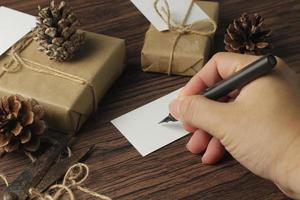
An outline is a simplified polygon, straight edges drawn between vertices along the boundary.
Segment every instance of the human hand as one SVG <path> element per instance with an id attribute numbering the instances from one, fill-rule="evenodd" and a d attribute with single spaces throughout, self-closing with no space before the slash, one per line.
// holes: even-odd
<path id="1" fill-rule="evenodd" d="M 171 102 L 170 107 L 171 114 L 177 119 L 183 122 L 185 129 L 194 133 L 186 147 L 193 153 L 200 153 L 205 152 L 202 158 L 202 163 L 212 164 L 221 159 L 225 151 L 224 147 L 235 159 L 254 173 L 264 178 L 270 179 L 274 182 L 289 196 L 295 198 L 300 198 L 300 122 L 300 80 L 297 74 L 292 71 L 282 60 L 278 59 L 278 63 L 275 69 L 268 75 L 261 77 L 239 90 L 233 92 L 223 99 L 225 102 L 218 102 L 207 99 L 197 94 L 223 79 L 225 79 L 235 72 L 259 58 L 258 57 L 242 55 L 230 53 L 218 53 L 207 63 L 199 73 L 195 75 L 183 89 L 177 99 Z"/>

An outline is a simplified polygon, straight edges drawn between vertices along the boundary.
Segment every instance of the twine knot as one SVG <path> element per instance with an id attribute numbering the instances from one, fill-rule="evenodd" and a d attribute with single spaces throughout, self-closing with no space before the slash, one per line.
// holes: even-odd
<path id="1" fill-rule="evenodd" d="M 156 12 L 164 22 L 168 25 L 169 31 L 176 33 L 177 33 L 177 35 L 173 44 L 172 51 L 169 59 L 168 74 L 169 75 L 171 75 L 172 71 L 172 65 L 174 58 L 174 52 L 179 40 L 183 35 L 192 34 L 209 37 L 213 35 L 215 32 L 217 28 L 216 24 L 213 20 L 209 19 L 205 19 L 197 21 L 190 25 L 185 25 L 187 20 L 190 15 L 192 8 L 194 4 L 194 0 L 191 1 L 189 8 L 182 21 L 180 24 L 175 24 L 177 23 L 173 21 L 171 17 L 170 7 L 167 1 L 167 0 L 155 0 L 154 3 L 154 7 Z M 158 5 L 160 1 L 164 2 L 164 7 L 159 8 Z"/>
<path id="2" fill-rule="evenodd" d="M 48 189 L 46 193 L 41 193 L 32 187 L 29 191 L 30 199 L 41 200 L 58 200 L 66 196 L 67 196 L 69 200 L 74 200 L 76 199 L 73 191 L 75 190 L 79 190 L 92 196 L 102 200 L 113 200 L 107 196 L 91 191 L 87 188 L 81 186 L 82 183 L 88 178 L 89 174 L 89 167 L 85 164 L 81 163 L 77 163 L 69 168 L 64 177 L 62 184 L 56 184 L 52 186 Z"/>
<path id="3" fill-rule="evenodd" d="M 191 31 L 191 27 L 189 26 L 178 26 L 180 27 L 175 27 L 171 28 L 172 33 L 173 32 L 176 32 L 183 35 L 186 34 L 190 33 Z"/>

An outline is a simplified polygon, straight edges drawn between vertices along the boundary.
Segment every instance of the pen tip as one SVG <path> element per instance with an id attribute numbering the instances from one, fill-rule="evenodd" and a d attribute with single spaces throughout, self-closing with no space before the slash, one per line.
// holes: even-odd
<path id="1" fill-rule="evenodd" d="M 159 124 L 165 123 L 166 122 L 164 118 L 163 120 L 158 123 Z"/>
<path id="2" fill-rule="evenodd" d="M 161 122 L 160 120 L 159 124 L 163 123 L 167 123 L 171 121 L 171 120 L 169 116 L 165 117 Z"/>

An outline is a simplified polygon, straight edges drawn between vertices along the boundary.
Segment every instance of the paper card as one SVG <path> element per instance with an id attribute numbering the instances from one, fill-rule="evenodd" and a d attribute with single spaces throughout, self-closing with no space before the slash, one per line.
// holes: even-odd
<path id="1" fill-rule="evenodd" d="M 151 23 L 158 31 L 165 31 L 169 29 L 167 24 L 157 13 L 154 7 L 154 4 L 155 0 L 131 0 L 132 2 L 142 13 Z M 187 12 L 192 1 L 193 0 L 167 0 L 168 3 L 170 8 L 171 16 L 172 21 L 173 21 L 177 24 L 181 24 Z M 204 19 L 208 19 L 209 17 L 199 6 L 194 3 L 191 11 L 189 17 L 188 17 L 185 25 L 189 25 L 196 21 L 202 20 Z M 164 1 L 160 1 L 158 5 L 159 5 L 158 8 L 166 7 L 165 6 L 163 2 Z"/>
<path id="2" fill-rule="evenodd" d="M 1 6 L 0 9 L 0 56 L 4 53 L 13 45 L 36 26 L 36 21 L 35 17 L 18 11 Z"/>
<path id="3" fill-rule="evenodd" d="M 178 90 L 163 97 L 145 105 L 118 118 L 112 120 L 113 125 L 124 135 L 127 139 L 138 151 L 143 157 L 178 139 L 188 134 L 182 127 L 179 122 L 174 122 L 162 124 L 158 123 L 167 116 L 169 112 L 168 110 L 168 106 L 171 100 L 175 99 L 179 95 L 179 90 Z"/>

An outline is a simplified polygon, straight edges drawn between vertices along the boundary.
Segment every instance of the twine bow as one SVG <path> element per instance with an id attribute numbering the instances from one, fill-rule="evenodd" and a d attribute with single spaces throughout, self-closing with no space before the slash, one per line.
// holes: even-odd
<path id="1" fill-rule="evenodd" d="M 169 5 L 167 1 L 167 0 L 155 0 L 154 2 L 154 6 L 155 10 L 162 20 L 168 25 L 169 31 L 176 33 L 177 33 L 177 35 L 173 44 L 171 54 L 169 58 L 168 71 L 168 75 L 171 75 L 172 71 L 174 56 L 175 49 L 181 37 L 186 34 L 193 34 L 201 36 L 205 36 L 209 37 L 214 34 L 217 28 L 216 24 L 213 20 L 209 19 L 205 19 L 203 20 L 197 21 L 190 25 L 185 25 L 187 20 L 190 15 L 192 8 L 194 4 L 194 0 L 192 0 L 190 4 L 187 12 L 182 21 L 179 25 L 174 22 L 171 17 L 171 14 Z M 164 2 L 164 7 L 159 8 L 158 5 L 160 1 Z"/>
<path id="2" fill-rule="evenodd" d="M 89 174 L 89 169 L 87 165 L 82 163 L 78 163 L 69 168 L 64 177 L 63 182 L 62 184 L 56 184 L 50 187 L 47 192 L 43 194 L 36 190 L 37 189 L 31 188 L 29 191 L 30 199 L 43 200 L 58 200 L 64 197 L 65 197 L 66 194 L 69 200 L 74 200 L 76 199 L 73 191 L 77 189 L 94 197 L 101 200 L 113 200 L 107 196 L 91 191 L 87 188 L 81 186 L 82 183 L 88 178 Z"/>
<path id="3" fill-rule="evenodd" d="M 22 57 L 21 58 L 20 54 L 33 40 L 34 35 L 34 31 L 32 31 L 24 37 L 19 42 L 12 46 L 10 50 L 7 54 L 11 59 L 6 63 L 2 66 L 3 71 L 0 75 L 1 77 L 5 72 L 10 73 L 15 73 L 21 70 L 22 66 L 30 70 L 35 72 L 53 76 L 62 78 L 82 85 L 86 85 L 90 87 L 91 89 L 92 94 L 93 98 L 93 107 L 95 111 L 97 108 L 97 101 L 95 89 L 93 85 L 87 80 L 81 77 L 64 72 L 59 70 L 33 61 Z"/>

